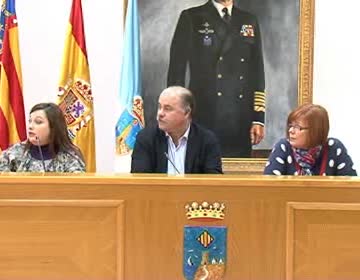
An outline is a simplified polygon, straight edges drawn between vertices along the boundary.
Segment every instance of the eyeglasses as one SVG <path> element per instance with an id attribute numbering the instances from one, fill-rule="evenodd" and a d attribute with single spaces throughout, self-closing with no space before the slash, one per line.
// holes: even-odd
<path id="1" fill-rule="evenodd" d="M 292 129 L 294 132 L 298 132 L 309 129 L 309 127 L 303 127 L 297 124 L 289 124 L 288 126 L 288 130 Z"/>

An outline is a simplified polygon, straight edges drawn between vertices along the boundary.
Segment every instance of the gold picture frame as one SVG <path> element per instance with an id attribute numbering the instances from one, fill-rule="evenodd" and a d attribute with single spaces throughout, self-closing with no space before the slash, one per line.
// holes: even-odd
<path id="1" fill-rule="evenodd" d="M 298 96 L 297 100 L 299 105 L 306 103 L 312 102 L 313 76 L 313 57 L 314 35 L 314 24 L 315 4 L 315 0 L 299 0 L 299 19 L 298 42 Z M 225 173 L 242 174 L 261 174 L 267 159 L 265 158 L 223 158 L 223 170 Z M 125 17 L 127 4 L 128 0 L 124 0 L 124 19 Z"/>

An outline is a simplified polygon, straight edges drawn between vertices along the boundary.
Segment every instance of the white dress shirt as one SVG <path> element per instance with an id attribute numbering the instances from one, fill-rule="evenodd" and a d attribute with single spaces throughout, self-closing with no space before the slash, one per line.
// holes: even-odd
<path id="1" fill-rule="evenodd" d="M 171 137 L 166 132 L 166 134 L 168 141 L 168 157 L 169 157 L 168 161 L 167 174 L 171 175 L 184 174 L 185 174 L 185 161 L 187 146 L 188 137 L 190 129 L 190 124 L 189 126 L 183 135 L 179 138 L 178 142 L 178 146 L 176 146 Z"/>
<path id="2" fill-rule="evenodd" d="M 218 12 L 221 18 L 225 15 L 224 14 L 222 10 L 226 7 L 228 10 L 229 15 L 230 15 L 231 17 L 232 13 L 233 4 L 229 5 L 230 6 L 225 6 L 219 3 L 214 0 L 212 0 L 213 5 L 214 5 Z"/>

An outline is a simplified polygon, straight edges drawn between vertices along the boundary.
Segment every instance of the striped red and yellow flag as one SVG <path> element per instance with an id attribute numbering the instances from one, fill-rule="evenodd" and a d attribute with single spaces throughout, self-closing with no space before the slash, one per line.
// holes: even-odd
<path id="1" fill-rule="evenodd" d="M 96 172 L 95 143 L 94 114 L 92 90 L 90 80 L 90 74 L 86 47 L 81 0 L 73 0 L 70 18 L 66 38 L 62 67 L 59 85 L 58 103 L 65 116 L 68 128 L 69 134 L 73 141 L 73 143 L 79 147 L 84 155 L 88 172 Z"/>
<path id="2" fill-rule="evenodd" d="M 0 67 L 0 151 L 7 149 L 11 145 L 15 143 L 26 139 L 26 131 L 24 107 L 22 88 L 22 79 L 19 48 L 18 33 L 18 27 L 14 0 L 4 0 L 1 7 L 2 8 L 1 17 L 1 35 L 3 35 L 0 57 L 1 64 Z"/>

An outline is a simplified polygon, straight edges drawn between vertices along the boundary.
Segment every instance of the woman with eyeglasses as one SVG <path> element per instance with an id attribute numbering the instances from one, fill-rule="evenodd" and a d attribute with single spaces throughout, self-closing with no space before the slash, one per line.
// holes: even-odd
<path id="1" fill-rule="evenodd" d="M 356 170 L 353 167 L 352 158 L 348 155 L 347 150 L 341 141 L 335 138 L 328 138 L 329 126 L 329 120 L 327 110 L 320 105 L 306 104 L 297 108 L 289 114 L 287 122 L 287 138 L 282 139 L 276 144 L 271 153 L 264 169 L 264 174 L 273 175 L 320 175 L 357 176 Z"/>

